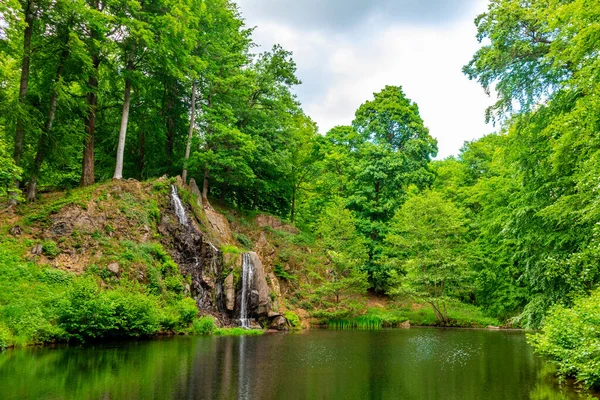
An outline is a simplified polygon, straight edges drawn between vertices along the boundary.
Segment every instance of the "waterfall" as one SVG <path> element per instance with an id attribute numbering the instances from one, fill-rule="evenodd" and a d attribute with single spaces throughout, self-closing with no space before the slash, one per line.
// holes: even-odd
<path id="1" fill-rule="evenodd" d="M 182 202 L 177 192 L 175 185 L 171 185 L 172 190 L 171 191 L 171 195 L 175 210 L 176 214 L 181 225 L 188 226 L 188 220 L 186 212 Z"/>
<path id="2" fill-rule="evenodd" d="M 243 253 L 242 260 L 242 292 L 240 310 L 240 322 L 242 327 L 246 328 L 250 327 L 248 315 L 248 301 L 251 294 L 251 290 L 253 278 L 253 267 L 250 255 L 249 253 Z"/>

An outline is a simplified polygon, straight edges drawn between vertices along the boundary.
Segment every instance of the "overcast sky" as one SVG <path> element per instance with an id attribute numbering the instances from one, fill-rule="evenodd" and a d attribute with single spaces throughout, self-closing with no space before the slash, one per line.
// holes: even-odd
<path id="1" fill-rule="evenodd" d="M 484 124 L 484 111 L 493 102 L 476 82 L 469 81 L 461 72 L 462 66 L 468 62 L 479 45 L 475 38 L 474 18 L 486 9 L 487 0 L 238 0 L 238 4 L 248 26 L 255 26 L 254 39 L 259 46 L 258 51 L 267 51 L 276 43 L 293 52 L 302 84 L 296 90 L 305 111 L 318 125 L 321 133 L 325 133 L 334 126 L 350 124 L 358 107 L 386 85 L 402 85 L 407 96 L 419 105 L 422 118 L 432 134 L 439 142 L 439 159 L 457 153 L 465 141 L 478 138 L 494 130 L 493 126 Z"/>

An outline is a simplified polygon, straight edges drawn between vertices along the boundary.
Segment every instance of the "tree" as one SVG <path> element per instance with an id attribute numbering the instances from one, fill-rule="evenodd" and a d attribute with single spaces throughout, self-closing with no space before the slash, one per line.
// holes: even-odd
<path id="1" fill-rule="evenodd" d="M 319 245 L 328 260 L 328 272 L 329 280 L 316 291 L 321 295 L 327 297 L 331 295 L 335 300 L 335 305 L 339 308 L 341 297 L 353 294 L 364 294 L 368 286 L 367 274 L 363 270 L 365 264 L 368 259 L 368 255 L 364 240 L 357 231 L 355 225 L 355 219 L 352 213 L 344 207 L 342 202 L 338 200 L 325 210 L 318 222 L 316 232 L 319 238 Z"/>
<path id="2" fill-rule="evenodd" d="M 295 117 L 295 129 L 293 129 L 290 142 L 290 165 L 291 169 L 290 176 L 292 191 L 290 221 L 293 224 L 296 220 L 296 210 L 297 200 L 300 192 L 309 180 L 313 178 L 318 170 L 315 165 L 318 155 L 316 147 L 316 141 L 318 133 L 316 124 L 308 117 L 302 114 Z"/>
<path id="3" fill-rule="evenodd" d="M 387 248 L 386 252 L 389 257 L 397 258 L 403 261 L 404 270 L 397 273 L 397 286 L 389 290 L 390 294 L 407 293 L 431 305 L 439 322 L 443 324 L 450 323 L 446 303 L 448 298 L 458 295 L 464 288 L 463 284 L 468 276 L 467 261 L 461 251 L 464 240 L 465 229 L 463 212 L 451 202 L 443 198 L 438 192 L 427 190 L 420 194 L 413 194 L 405 203 L 391 222 L 391 230 L 386 239 Z"/>

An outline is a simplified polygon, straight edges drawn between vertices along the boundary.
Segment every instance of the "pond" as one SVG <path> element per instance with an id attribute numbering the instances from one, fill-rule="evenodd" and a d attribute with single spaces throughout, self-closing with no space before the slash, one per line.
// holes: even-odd
<path id="1" fill-rule="evenodd" d="M 8 351 L 0 354 L 0 399 L 294 399 L 546 399 L 583 399 L 573 388 L 559 386 L 547 364 L 533 354 L 523 332 L 447 329 L 412 328 L 405 330 L 355 331 L 312 330 L 297 334 L 268 334 L 256 337 L 181 337 L 158 340 L 56 348 L 32 348 Z"/>

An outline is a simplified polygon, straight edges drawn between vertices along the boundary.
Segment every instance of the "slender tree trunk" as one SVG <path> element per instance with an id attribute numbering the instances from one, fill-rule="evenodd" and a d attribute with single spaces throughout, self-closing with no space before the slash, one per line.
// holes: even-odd
<path id="1" fill-rule="evenodd" d="M 195 124 L 196 108 L 196 81 L 194 80 L 192 87 L 191 101 L 190 124 L 188 133 L 188 137 L 186 147 L 184 158 L 184 167 L 182 175 L 183 181 L 185 183 L 187 183 L 187 163 L 189 159 L 191 150 L 191 144 L 193 136 L 194 128 Z"/>
<path id="2" fill-rule="evenodd" d="M 293 188 L 291 206 L 291 215 L 290 220 L 292 224 L 295 222 L 295 215 L 296 199 L 297 187 L 294 183 Z"/>
<path id="3" fill-rule="evenodd" d="M 208 197 L 209 181 L 209 173 L 208 166 L 206 166 L 204 174 L 203 184 L 202 197 L 202 201 L 204 208 L 208 208 L 209 206 L 208 200 L 207 195 Z"/>
<path id="4" fill-rule="evenodd" d="M 37 151 L 27 193 L 27 201 L 31 202 L 35 200 L 36 196 L 36 190 L 39 173 L 47 152 L 49 144 L 49 137 L 53 124 L 55 118 L 58 100 L 59 90 L 65 64 L 69 55 L 69 51 L 68 44 L 69 40 L 68 27 L 62 35 L 63 43 L 63 48 L 59 57 L 58 64 L 54 81 L 46 122 L 40 135 Z"/>
<path id="5" fill-rule="evenodd" d="M 25 133 L 24 108 L 28 87 L 30 71 L 31 49 L 31 42 L 33 31 L 33 26 L 35 18 L 35 14 L 33 9 L 34 1 L 28 1 L 25 11 L 25 21 L 26 25 L 24 33 L 23 52 L 19 92 L 19 108 L 17 114 L 16 128 L 13 153 L 13 157 L 16 165 L 20 166 L 23 150 L 24 137 Z M 14 181 L 14 189 L 9 192 L 9 206 L 13 206 L 17 204 L 18 192 L 20 182 Z"/>
<path id="6" fill-rule="evenodd" d="M 87 95 L 87 102 L 88 108 L 87 115 L 85 119 L 85 127 L 86 137 L 84 142 L 84 146 L 82 166 L 82 172 L 80 184 L 82 187 L 91 185 L 95 183 L 95 172 L 94 163 L 95 165 L 94 148 L 95 132 L 97 105 L 98 100 L 97 98 L 98 80 L 99 58 L 97 54 L 92 55 L 93 69 L 92 74 L 88 79 L 89 91 Z"/>
<path id="7" fill-rule="evenodd" d="M 128 74 L 125 79 L 124 99 L 118 144 L 117 151 L 115 172 L 113 178 L 118 180 L 122 179 L 123 165 L 124 152 L 128 122 L 131 99 L 131 79 L 129 74 L 133 69 L 133 51 L 132 49 L 127 66 L 127 72 Z"/>

